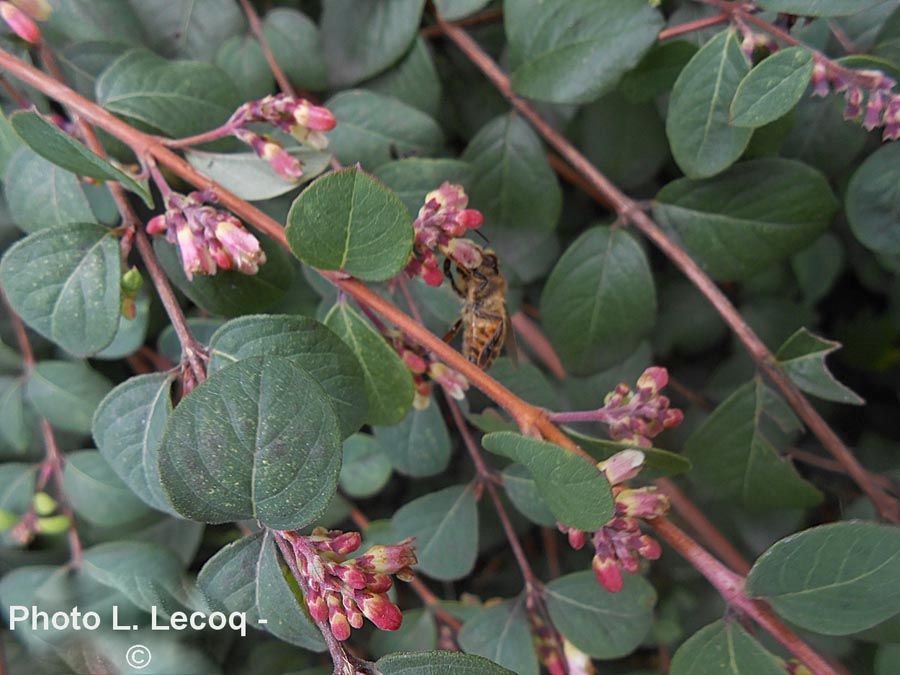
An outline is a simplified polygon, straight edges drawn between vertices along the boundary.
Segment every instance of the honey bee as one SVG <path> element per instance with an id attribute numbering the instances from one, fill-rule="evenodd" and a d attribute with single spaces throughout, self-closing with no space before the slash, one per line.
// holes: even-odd
<path id="1" fill-rule="evenodd" d="M 443 339 L 450 342 L 462 328 L 463 332 L 463 352 L 470 362 L 485 371 L 489 368 L 505 346 L 511 358 L 516 359 L 514 335 L 506 305 L 507 283 L 499 268 L 498 257 L 493 250 L 483 249 L 480 263 L 475 268 L 468 268 L 456 263 L 456 276 L 452 270 L 453 260 L 449 257 L 444 260 L 444 274 L 449 280 L 454 291 L 465 300 L 461 316 Z"/>

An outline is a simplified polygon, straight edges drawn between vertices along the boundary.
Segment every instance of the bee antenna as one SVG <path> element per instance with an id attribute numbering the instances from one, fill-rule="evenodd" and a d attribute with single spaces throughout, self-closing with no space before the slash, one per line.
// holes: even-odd
<path id="1" fill-rule="evenodd" d="M 490 242 L 488 238 L 479 230 L 475 229 L 476 230 L 472 230 L 472 232 L 480 237 L 485 243 L 489 244 Z"/>

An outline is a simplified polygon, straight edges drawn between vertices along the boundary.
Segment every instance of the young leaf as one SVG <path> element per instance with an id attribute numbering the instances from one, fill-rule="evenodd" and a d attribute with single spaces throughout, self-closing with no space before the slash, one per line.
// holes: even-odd
<path id="1" fill-rule="evenodd" d="M 741 387 L 720 405 L 689 438 L 685 446 L 685 453 L 693 464 L 692 478 L 712 488 L 719 499 L 740 499 L 746 507 L 755 510 L 767 510 L 779 508 L 805 508 L 821 502 L 822 494 L 798 474 L 790 462 L 779 455 L 801 427 L 799 421 L 783 401 L 758 378 Z"/>
<path id="2" fill-rule="evenodd" d="M 379 659 L 376 666 L 380 675 L 514 675 L 516 674 L 480 656 L 444 651 L 434 651 L 430 652 L 410 653 L 397 652 Z"/>
<path id="3" fill-rule="evenodd" d="M 210 353 L 209 372 L 214 372 L 234 362 L 248 357 L 269 355 L 283 357 L 312 376 L 329 396 L 340 423 L 342 434 L 346 436 L 358 430 L 366 418 L 368 403 L 365 395 L 363 375 L 357 358 L 342 340 L 324 325 L 313 319 L 300 316 L 252 315 L 230 321 L 219 328 L 209 340 Z"/>
<path id="4" fill-rule="evenodd" d="M 900 532 L 897 528 L 872 522 L 850 521 L 818 526 L 790 536 L 774 544 L 756 562 L 747 578 L 745 589 L 750 597 L 765 599 L 788 621 L 810 631 L 830 635 L 848 635 L 876 625 L 896 614 L 900 605 Z"/>
<path id="5" fill-rule="evenodd" d="M 532 641 L 532 637 L 525 608 L 525 599 L 523 595 L 519 599 L 511 600 L 483 609 L 474 618 L 467 620 L 458 635 L 459 645 L 464 651 L 481 656 L 520 675 L 539 675 L 539 667 Z"/>
<path id="6" fill-rule="evenodd" d="M 88 366 L 86 362 L 74 361 L 44 361 L 37 364 L 31 373 L 26 388 L 27 398 L 36 411 L 54 426 L 60 429 L 82 434 L 90 434 L 92 418 L 97 407 L 112 388 L 111 383 L 99 373 Z"/>
<path id="7" fill-rule="evenodd" d="M 514 463 L 504 469 L 501 476 L 504 488 L 510 500 L 520 512 L 533 522 L 545 527 L 555 527 L 557 519 L 547 506 L 530 471 L 522 464 Z"/>
<path id="8" fill-rule="evenodd" d="M 645 454 L 645 464 L 640 476 L 645 480 L 662 476 L 672 476 L 687 472 L 691 467 L 691 462 L 683 456 L 663 449 L 652 447 L 640 447 L 640 451 Z M 586 435 L 564 427 L 564 431 L 580 446 L 599 461 L 604 460 L 621 451 L 634 447 L 634 445 Z"/>
<path id="9" fill-rule="evenodd" d="M 292 191 L 319 175 L 328 168 L 331 160 L 331 153 L 316 151 L 306 147 L 296 146 L 287 148 L 287 152 L 301 162 L 303 174 L 298 180 L 288 181 L 277 173 L 269 162 L 260 158 L 254 153 L 213 153 L 193 150 L 185 153 L 186 159 L 196 168 L 223 187 L 246 201 L 264 201 Z"/>
<path id="10" fill-rule="evenodd" d="M 213 374 L 182 401 L 169 418 L 160 453 L 160 478 L 173 505 L 183 516 L 208 523 L 254 518 L 275 529 L 297 529 L 321 516 L 336 490 L 341 460 L 341 437 L 338 421 L 328 395 L 312 377 L 283 357 L 248 357 Z"/>
<path id="11" fill-rule="evenodd" d="M 652 274 L 642 249 L 627 232 L 619 228 L 595 227 L 582 234 L 560 258 L 548 280 L 541 298 L 542 319 L 548 336 L 556 348 L 567 370 L 575 374 L 591 374 L 610 366 L 630 354 L 653 327 L 656 313 L 656 297 Z"/>
<path id="12" fill-rule="evenodd" d="M 277 63 L 281 66 L 288 78 L 299 87 L 315 91 L 327 88 L 327 66 L 317 25 L 300 11 L 286 7 L 275 7 L 265 15 L 263 22 L 263 31 Z"/>
<path id="13" fill-rule="evenodd" d="M 884 254 L 900 254 L 900 230 L 897 226 L 896 214 L 900 211 L 900 144 L 892 143 L 884 146 L 868 157 L 854 173 L 847 188 L 846 203 L 847 216 L 851 229 L 858 240 L 869 249 Z"/>
<path id="14" fill-rule="evenodd" d="M 49 161 L 77 175 L 118 182 L 139 196 L 149 208 L 153 208 L 153 200 L 147 185 L 139 182 L 132 176 L 90 150 L 35 111 L 20 111 L 10 117 L 10 123 L 17 133 L 35 152 Z"/>
<path id="15" fill-rule="evenodd" d="M 96 85 L 97 102 L 111 112 L 131 123 L 174 138 L 184 137 L 210 130 L 224 123 L 240 103 L 240 96 L 230 78 L 216 66 L 194 61 L 168 61 L 145 49 L 135 49 L 127 52 L 113 62 L 98 79 Z"/>
<path id="16" fill-rule="evenodd" d="M 341 488 L 349 497 L 360 498 L 371 497 L 382 489 L 391 477 L 392 471 L 392 466 L 382 447 L 375 438 L 367 434 L 357 433 L 346 439 L 343 446 L 343 459 L 339 481 Z"/>
<path id="17" fill-rule="evenodd" d="M 132 523 L 152 513 L 144 503 L 136 497 L 116 475 L 98 452 L 91 449 L 68 454 L 63 473 L 64 490 L 71 507 L 78 516 L 99 527 L 115 527 Z"/>
<path id="18" fill-rule="evenodd" d="M 165 373 L 154 373 L 130 378 L 113 389 L 100 403 L 93 418 L 92 430 L 98 450 L 116 474 L 136 495 L 153 508 L 175 515 L 162 487 L 159 475 L 158 456 L 165 425 L 172 410 L 170 395 L 172 377 Z"/>
<path id="19" fill-rule="evenodd" d="M 599 585 L 593 571 L 584 571 L 557 578 L 546 586 L 547 608 L 556 627 L 564 637 L 579 649 L 594 658 L 607 659 L 617 659 L 628 654 L 638 647 L 647 635 L 652 622 L 656 593 L 653 588 L 642 576 L 629 574 L 623 575 L 624 586 L 619 592 L 611 593 Z"/>
<path id="20" fill-rule="evenodd" d="M 587 460 L 557 445 L 509 432 L 497 432 L 485 435 L 482 440 L 484 447 L 492 452 L 506 456 L 526 466 L 532 474 L 547 505 L 558 520 L 571 527 L 591 532 L 605 524 L 614 515 L 614 506 L 609 484 L 601 472 Z"/>
<path id="21" fill-rule="evenodd" d="M 438 404 L 432 397 L 424 410 L 412 409 L 400 423 L 392 426 L 379 426 L 375 428 L 375 436 L 390 462 L 399 473 L 413 477 L 423 477 L 438 474 L 447 468 L 451 454 L 451 441 Z"/>
<path id="22" fill-rule="evenodd" d="M 446 581 L 462 578 L 472 571 L 477 556 L 478 540 L 478 514 L 474 486 L 470 484 L 453 486 L 426 495 L 406 504 L 396 511 L 392 519 L 393 530 L 399 538 L 416 537 L 417 570 L 433 578 Z"/>
<path id="23" fill-rule="evenodd" d="M 839 342 L 824 339 L 811 333 L 805 328 L 801 328 L 788 339 L 779 349 L 776 354 L 777 364 L 803 391 L 827 400 L 856 405 L 863 405 L 866 401 L 836 379 L 825 364 L 825 357 L 842 346 Z"/>
<path id="24" fill-rule="evenodd" d="M 799 101 L 808 87 L 813 68 L 812 53 L 805 47 L 791 47 L 774 53 L 752 69 L 748 75 L 741 81 L 731 105 L 731 124 L 740 127 L 758 128 L 776 120 L 788 113 Z"/>
<path id="25" fill-rule="evenodd" d="M 763 158 L 740 163 L 721 175 L 705 180 L 680 179 L 668 184 L 658 194 L 654 213 L 661 224 L 674 230 L 689 252 L 700 261 L 711 275 L 722 280 L 746 279 L 764 268 L 801 250 L 817 238 L 830 224 L 838 205 L 825 177 L 815 169 L 795 161 L 777 158 Z"/>
<path id="26" fill-rule="evenodd" d="M 369 0 L 364 3 L 358 3 L 353 0 L 332 0 L 323 6 L 320 28 L 328 66 L 330 84 L 334 87 L 343 87 L 357 83 L 382 71 L 398 60 L 406 51 L 416 37 L 425 0 Z"/>
<path id="27" fill-rule="evenodd" d="M 415 392 L 410 372 L 398 355 L 369 323 L 345 302 L 340 302 L 331 309 L 324 323 L 342 339 L 356 356 L 362 369 L 368 406 L 367 423 L 375 425 L 388 425 L 400 423 L 411 408 Z"/>
<path id="28" fill-rule="evenodd" d="M 9 247 L 0 264 L 0 281 L 13 308 L 31 328 L 76 355 L 85 356 L 100 351 L 112 341 L 117 331 L 120 311 L 120 293 L 121 253 L 118 239 L 107 229 L 97 224 L 81 223 L 37 232 Z"/>
<path id="29" fill-rule="evenodd" d="M 302 192 L 292 206 L 288 216 L 286 234 L 291 249 L 300 260 L 319 269 L 340 270 L 367 281 L 386 280 L 401 272 L 409 260 L 413 242 L 412 218 L 403 204 L 395 194 L 356 167 L 331 173 L 319 179 Z"/>
<path id="30" fill-rule="evenodd" d="M 324 104 L 334 115 L 338 123 L 334 130 L 329 133 L 329 144 L 338 160 L 344 164 L 360 163 L 363 168 L 372 170 L 390 161 L 396 156 L 402 157 L 407 155 L 428 156 L 436 154 L 444 144 L 442 131 L 433 119 L 426 114 L 392 97 L 361 89 L 342 91 Z"/>
<path id="31" fill-rule="evenodd" d="M 512 74 L 512 85 L 516 93 L 533 99 L 558 103 L 583 103 L 591 101 L 614 88 L 623 74 L 637 65 L 643 55 L 655 42 L 663 23 L 662 15 L 643 0 L 570 0 L 564 3 L 546 3 L 539 0 L 518 0 L 505 4 L 505 25 L 511 51 L 519 64 Z"/>
<path id="32" fill-rule="evenodd" d="M 739 85 L 749 71 L 749 66 L 732 28 L 719 33 L 700 49 L 680 74 L 674 86 L 669 106 L 666 129 L 675 160 L 684 173 L 691 178 L 702 178 L 715 175 L 728 167 L 740 157 L 750 140 L 753 130 L 731 126 L 729 122 L 730 106 Z"/>
<path id="33" fill-rule="evenodd" d="M 748 633 L 737 621 L 728 619 L 717 621 L 701 629 L 682 644 L 675 653 L 671 664 L 670 675 L 784 675 L 785 669 L 782 661 L 768 651 Z"/>

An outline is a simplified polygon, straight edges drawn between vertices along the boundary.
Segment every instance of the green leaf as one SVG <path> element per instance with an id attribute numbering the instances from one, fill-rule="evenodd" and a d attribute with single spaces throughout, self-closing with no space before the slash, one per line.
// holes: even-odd
<path id="1" fill-rule="evenodd" d="M 291 81 L 299 87 L 312 90 L 321 90 L 327 87 L 327 67 L 317 25 L 300 11 L 285 7 L 277 7 L 266 13 L 263 22 L 263 32 L 277 62 Z"/>
<path id="2" fill-rule="evenodd" d="M 82 572 L 105 586 L 116 589 L 137 606 L 146 611 L 155 611 L 168 617 L 173 609 L 182 609 L 180 599 L 185 597 L 182 579 L 182 563 L 172 551 L 156 543 L 133 541 L 114 541 L 92 547 L 84 551 Z"/>
<path id="3" fill-rule="evenodd" d="M 144 503 L 136 497 L 116 475 L 100 454 L 92 449 L 68 454 L 63 474 L 63 487 L 69 503 L 77 515 L 94 524 L 103 527 L 115 527 L 131 523 L 152 513 Z"/>
<path id="4" fill-rule="evenodd" d="M 394 653 L 379 659 L 376 666 L 380 675 L 516 675 L 512 672 L 487 660 L 478 656 L 446 651 L 433 651 L 414 653 Z"/>
<path id="5" fill-rule="evenodd" d="M 376 494 L 386 485 L 392 474 L 392 466 L 382 447 L 372 435 L 357 433 L 346 439 L 343 446 L 343 459 L 340 476 L 340 487 L 349 497 L 362 498 L 370 497 Z"/>
<path id="6" fill-rule="evenodd" d="M 557 520 L 546 504 L 530 471 L 522 464 L 514 463 L 504 469 L 501 476 L 504 488 L 508 496 L 517 509 L 531 521 L 545 527 L 555 527 Z"/>
<path id="7" fill-rule="evenodd" d="M 363 4 L 352 0 L 331 0 L 323 5 L 320 27 L 330 82 L 333 89 L 355 84 L 380 72 L 399 60 L 416 38 L 424 5 L 424 0 L 369 0 Z"/>
<path id="8" fill-rule="evenodd" d="M 804 508 L 820 503 L 822 494 L 798 474 L 791 463 L 780 455 L 802 426 L 785 402 L 758 378 L 741 387 L 720 405 L 689 438 L 685 445 L 685 453 L 694 465 L 691 475 L 699 485 L 710 485 L 718 499 L 740 499 L 745 506 L 753 510 L 767 510 L 779 508 Z"/>
<path id="9" fill-rule="evenodd" d="M 46 160 L 30 149 L 24 147 L 13 155 L 8 164 L 4 182 L 4 191 L 8 201 L 9 214 L 18 226 L 26 232 L 33 233 L 43 229 L 60 228 L 69 224 L 91 222 L 96 220 L 84 188 L 76 176 Z"/>
<path id="10" fill-rule="evenodd" d="M 634 103 L 615 91 L 580 110 L 571 127 L 571 137 L 589 160 L 607 177 L 622 188 L 629 189 L 642 185 L 655 176 L 669 157 L 669 149 L 662 120 L 653 102 Z"/>
<path id="11" fill-rule="evenodd" d="M 737 160 L 749 143 L 753 130 L 730 126 L 729 121 L 730 106 L 740 83 L 749 71 L 749 66 L 732 29 L 728 29 L 719 33 L 702 47 L 682 71 L 674 85 L 668 111 L 666 130 L 675 160 L 684 173 L 691 178 L 704 178 L 721 172 Z"/>
<path id="12" fill-rule="evenodd" d="M 0 377 L 0 438 L 12 447 L 14 453 L 21 454 L 27 453 L 30 448 L 36 426 L 35 414 L 26 406 L 25 393 L 26 382 L 24 378 Z"/>
<path id="13" fill-rule="evenodd" d="M 334 130 L 329 133 L 329 144 L 339 161 L 344 164 L 360 163 L 363 168 L 372 170 L 398 156 L 414 155 L 427 156 L 436 154 L 444 144 L 442 130 L 430 116 L 392 97 L 361 89 L 343 91 L 327 101 L 325 105 L 334 115 L 338 123 Z"/>
<path id="14" fill-rule="evenodd" d="M 832 291 L 845 268 L 846 263 L 843 243 L 833 234 L 825 233 L 809 246 L 793 256 L 791 260 L 791 266 L 804 297 L 806 304 L 813 305 L 824 298 Z"/>
<path id="15" fill-rule="evenodd" d="M 234 35 L 220 45 L 215 57 L 215 63 L 219 68 L 228 73 L 240 92 L 241 98 L 249 101 L 262 98 L 273 91 L 275 82 L 274 77 L 257 38 L 252 35 Z"/>
<path id="16" fill-rule="evenodd" d="M 11 512 L 18 516 L 24 515 L 31 506 L 33 502 L 37 472 L 36 466 L 31 464 L 12 462 L 4 462 L 0 467 L 0 506 L 0 510 Z"/>
<path id="17" fill-rule="evenodd" d="M 888 254 L 900 253 L 900 233 L 897 222 L 900 217 L 900 144 L 890 143 L 879 149 L 867 158 L 854 173 L 847 188 L 846 203 L 847 219 L 856 238 L 866 247 L 879 253 Z"/>
<path id="18" fill-rule="evenodd" d="M 291 250 L 303 262 L 319 269 L 344 271 L 365 281 L 383 281 L 401 272 L 409 260 L 413 242 L 412 218 L 398 197 L 375 180 L 355 167 L 331 173 L 317 180 L 301 193 L 289 211 L 286 233 Z"/>
<path id="19" fill-rule="evenodd" d="M 149 208 L 153 208 L 153 200 L 147 185 L 139 182 L 132 176 L 101 157 L 34 111 L 20 111 L 10 117 L 10 123 L 17 133 L 35 152 L 49 161 L 77 175 L 118 182 L 139 196 Z"/>
<path id="20" fill-rule="evenodd" d="M 214 153 L 199 151 L 189 151 L 185 153 L 187 160 L 196 168 L 223 187 L 246 201 L 261 201 L 271 199 L 294 190 L 316 177 L 329 167 L 332 154 L 316 151 L 306 147 L 296 146 L 287 148 L 288 153 L 299 160 L 302 165 L 303 174 L 298 180 L 290 181 L 281 176 L 274 170 L 269 162 L 260 158 L 254 153 Z"/>
<path id="21" fill-rule="evenodd" d="M 93 434 L 98 450 L 116 474 L 136 495 L 153 508 L 175 515 L 162 487 L 159 474 L 158 461 L 159 450 L 165 425 L 172 410 L 171 393 L 172 377 L 165 373 L 154 373 L 130 378 L 113 389 L 99 404 L 93 419 Z"/>
<path id="22" fill-rule="evenodd" d="M 661 15 L 644 0 L 570 0 L 564 3 L 547 3 L 540 0 L 517 0 L 504 3 L 504 20 L 510 49 L 519 64 L 512 73 L 512 86 L 515 92 L 529 98 L 557 103 L 583 103 L 591 101 L 614 88 L 623 74 L 635 67 L 643 55 L 654 43 L 664 23 Z"/>
<path id="23" fill-rule="evenodd" d="M 157 339 L 157 352 L 172 363 L 180 363 L 183 357 L 181 345 L 173 326 L 169 325 L 162 331 Z M 222 319 L 215 318 L 191 317 L 186 320 L 187 326 L 197 341 L 203 344 L 209 344 L 214 333 L 226 322 Z"/>
<path id="24" fill-rule="evenodd" d="M 7 170 L 9 163 L 15 153 L 23 147 L 22 139 L 15 132 L 9 122 L 4 112 L 0 109 L 0 174 L 5 174 Z"/>
<path id="25" fill-rule="evenodd" d="M 837 380 L 825 364 L 825 357 L 842 346 L 839 342 L 824 339 L 810 332 L 805 328 L 801 328 L 788 339 L 779 349 L 776 354 L 777 365 L 804 391 L 822 399 L 855 405 L 862 405 L 866 402 L 857 394 Z"/>
<path id="26" fill-rule="evenodd" d="M 830 635 L 847 635 L 873 626 L 896 614 L 900 605 L 900 532 L 896 527 L 861 521 L 848 521 L 815 527 L 790 536 L 774 544 L 756 562 L 747 578 L 745 589 L 750 597 L 765 599 L 788 621 L 810 631 Z"/>
<path id="27" fill-rule="evenodd" d="M 478 514 L 474 484 L 449 487 L 426 495 L 406 504 L 396 511 L 392 519 L 393 530 L 399 538 L 416 537 L 417 570 L 433 578 L 445 581 L 463 578 L 473 570 L 477 555 L 478 543 Z"/>
<path id="28" fill-rule="evenodd" d="M 144 36 L 132 3 L 123 3 L 119 0 L 54 0 L 51 4 L 53 9 L 48 19 L 42 26 L 45 32 L 52 34 L 59 33 L 69 40 L 75 41 L 108 39 L 111 35 L 125 42 L 139 43 Z"/>
<path id="29" fill-rule="evenodd" d="M 812 54 L 809 49 L 802 47 L 791 47 L 776 52 L 754 67 L 738 86 L 731 108 L 731 124 L 740 127 L 758 128 L 776 120 L 790 112 L 799 101 L 807 89 L 813 68 Z"/>
<path id="30" fill-rule="evenodd" d="M 376 658 L 397 652 L 417 652 L 433 650 L 437 646 L 438 630 L 434 616 L 430 609 L 408 610 L 403 613 L 403 623 L 397 631 L 375 631 L 370 641 L 370 649 L 372 656 Z"/>
<path id="31" fill-rule="evenodd" d="M 148 294 L 142 293 L 138 297 L 135 303 L 135 318 L 128 318 L 120 313 L 117 330 L 113 341 L 101 351 L 94 354 L 93 358 L 105 360 L 116 360 L 126 358 L 139 350 L 146 340 L 150 317 L 151 298 Z"/>
<path id="32" fill-rule="evenodd" d="M 447 468 L 451 454 L 451 442 L 438 403 L 431 397 L 426 408 L 422 410 L 413 408 L 400 423 L 392 426 L 379 426 L 374 429 L 375 436 L 391 464 L 399 473 L 417 478 L 438 474 Z"/>
<path id="33" fill-rule="evenodd" d="M 400 423 L 411 408 L 415 392 L 411 374 L 405 364 L 379 333 L 360 315 L 345 302 L 340 302 L 331 309 L 324 322 L 348 345 L 359 361 L 362 368 L 368 405 L 367 423 L 375 425 L 388 425 Z"/>
<path id="34" fill-rule="evenodd" d="M 365 83 L 366 89 L 392 97 L 427 114 L 432 118 L 436 118 L 441 112 L 442 102 L 441 84 L 428 42 L 420 35 L 402 59 L 391 68 L 375 78 Z"/>
<path id="35" fill-rule="evenodd" d="M 591 374 L 610 366 L 629 355 L 654 327 L 656 309 L 656 297 L 652 274 L 642 249 L 628 233 L 621 228 L 595 227 L 583 233 L 559 259 L 545 286 L 541 299 L 542 320 L 548 335 L 568 371 L 574 374 Z"/>
<path id="36" fill-rule="evenodd" d="M 198 585 L 214 610 L 228 612 L 243 612 L 247 614 L 248 623 L 261 630 L 266 630 L 284 641 L 315 651 L 322 651 L 325 647 L 321 634 L 309 615 L 300 590 L 284 571 L 273 540 L 269 534 L 257 533 L 227 545 L 205 563 L 197 578 Z M 266 624 L 260 624 L 260 618 L 266 619 Z"/>
<path id="37" fill-rule="evenodd" d="M 542 144 L 533 130 L 517 115 L 510 113 L 497 118 L 485 125 L 471 141 L 462 156 L 462 160 L 471 163 L 473 173 L 470 192 L 470 203 L 483 212 L 487 225 L 483 228 L 490 240 L 492 228 L 525 230 L 529 232 L 549 232 L 555 228 L 560 215 L 562 196 L 556 177 L 547 160 Z M 505 257 L 500 249 L 501 260 Z"/>
<path id="38" fill-rule="evenodd" d="M 539 669 L 525 607 L 525 597 L 514 599 L 484 609 L 474 617 L 466 621 L 458 635 L 458 642 L 463 651 L 481 656 L 520 675 L 539 675 Z"/>
<path id="39" fill-rule="evenodd" d="M 846 16 L 855 14 L 878 4 L 884 0 L 761 0 L 757 3 L 762 8 L 773 11 L 803 16 Z"/>
<path id="40" fill-rule="evenodd" d="M 176 138 L 189 136 L 207 131 L 224 123 L 240 103 L 240 96 L 230 78 L 214 65 L 192 61 L 168 61 L 144 49 L 136 49 L 127 52 L 113 62 L 97 80 L 97 102 L 111 112 L 142 129 Z"/>
<path id="41" fill-rule="evenodd" d="M 858 122 L 845 120 L 843 114 L 846 104 L 841 96 L 831 96 L 824 99 L 809 96 L 802 99 L 792 114 L 793 126 L 781 146 L 781 155 L 787 158 L 797 159 L 818 169 L 831 176 L 839 175 L 852 166 L 871 136 Z"/>
<path id="42" fill-rule="evenodd" d="M 670 675 L 783 675 L 785 671 L 783 662 L 768 651 L 748 633 L 737 621 L 728 619 L 717 621 L 701 629 L 682 644 L 675 653 L 671 664 Z"/>
<path id="43" fill-rule="evenodd" d="M 348 436 L 362 426 L 367 414 L 367 400 L 365 396 L 363 375 L 357 358 L 342 340 L 324 325 L 306 316 L 251 315 L 230 321 L 218 329 L 209 341 L 210 353 L 209 372 L 213 373 L 234 362 L 249 357 L 270 355 L 284 358 L 311 376 L 331 399 L 343 436 Z"/>
<path id="44" fill-rule="evenodd" d="M 212 60 L 218 47 L 228 38 L 238 34 L 245 29 L 246 23 L 243 13 L 237 3 L 232 0 L 225 2 L 218 0 L 154 0 L 153 3 L 135 2 L 131 4 L 143 23 L 146 35 L 150 37 L 153 49 L 167 57 L 186 58 L 195 58 L 208 61 Z"/>
<path id="45" fill-rule="evenodd" d="M 59 64 L 70 86 L 88 99 L 93 99 L 95 91 L 96 79 L 109 63 L 131 48 L 128 44 L 117 41 L 112 41 L 108 39 L 81 41 L 73 43 L 57 53 Z M 114 143 L 107 149 L 112 152 Z M 105 137 L 104 142 L 109 139 Z"/>
<path id="46" fill-rule="evenodd" d="M 491 0 L 435 0 L 435 6 L 443 19 L 449 21 L 454 21 L 470 15 L 485 7 Z"/>
<path id="47" fill-rule="evenodd" d="M 283 357 L 248 357 L 215 373 L 186 397 L 169 417 L 159 456 L 160 477 L 174 508 L 186 517 L 206 522 L 222 522 L 253 518 L 276 529 L 297 529 L 321 516 L 336 490 L 341 460 L 341 437 L 338 421 L 329 397 L 312 377 Z"/>
<path id="48" fill-rule="evenodd" d="M 767 158 L 740 163 L 720 176 L 704 180 L 678 179 L 660 190 L 654 212 L 661 225 L 675 231 L 688 251 L 716 278 L 722 280 L 744 279 L 806 247 L 827 229 L 838 206 L 825 177 L 815 169 L 791 160 Z"/>
<path id="49" fill-rule="evenodd" d="M 375 177 L 393 190 L 406 206 L 410 213 L 415 216 L 424 204 L 426 195 L 446 181 L 461 184 L 466 187 L 472 184 L 472 169 L 469 164 L 458 160 L 422 158 L 415 157 L 403 159 L 382 164 L 372 173 Z"/>
<path id="50" fill-rule="evenodd" d="M 643 479 L 677 475 L 689 471 L 691 467 L 691 462 L 681 455 L 662 449 L 654 447 L 642 447 L 638 449 L 645 454 L 644 468 L 639 476 Z M 634 448 L 634 444 L 618 442 L 589 436 L 564 427 L 565 433 L 580 446 L 599 461 L 605 460 L 617 453 L 630 448 Z"/>
<path id="51" fill-rule="evenodd" d="M 235 270 L 218 270 L 214 276 L 196 275 L 190 282 L 186 277 L 177 247 L 166 241 L 164 237 L 155 237 L 154 250 L 168 278 L 192 301 L 210 313 L 231 316 L 254 314 L 269 309 L 282 300 L 291 287 L 294 276 L 290 255 L 277 243 L 265 236 L 254 233 L 266 255 L 266 261 L 255 275 L 247 275 Z"/>
<path id="52" fill-rule="evenodd" d="M 485 435 L 482 440 L 483 446 L 490 451 L 503 455 L 526 466 L 532 474 L 547 505 L 559 521 L 571 527 L 587 531 L 593 531 L 604 525 L 614 515 L 614 506 L 609 484 L 601 472 L 587 460 L 557 445 L 509 432 L 498 432 Z"/>
<path id="53" fill-rule="evenodd" d="M 0 281 L 13 308 L 31 328 L 76 355 L 85 356 L 99 351 L 111 343 L 118 328 L 120 309 L 120 293 L 121 253 L 118 239 L 106 228 L 96 224 L 83 223 L 40 231 L 21 240 L 7 250 L 0 264 Z"/>
<path id="54" fill-rule="evenodd" d="M 598 583 L 593 572 L 588 570 L 557 578 L 546 586 L 546 602 L 551 617 L 556 627 L 564 637 L 579 649 L 592 657 L 602 659 L 615 659 L 629 654 L 639 646 L 647 635 L 652 622 L 653 608 L 656 602 L 656 592 L 643 576 L 628 574 L 623 575 L 624 587 L 616 593 L 610 593 Z"/>
<path id="55" fill-rule="evenodd" d="M 685 40 L 673 40 L 654 45 L 645 55 L 637 67 L 624 75 L 618 88 L 624 96 L 635 102 L 648 102 L 660 95 L 671 90 L 680 73 L 698 50 L 696 46 Z"/>
<path id="56" fill-rule="evenodd" d="M 28 400 L 38 413 L 49 421 L 53 426 L 63 430 L 83 434 L 90 434 L 92 417 L 96 408 L 111 389 L 112 385 L 107 379 L 83 362 L 77 361 L 41 361 L 31 372 L 26 388 Z"/>

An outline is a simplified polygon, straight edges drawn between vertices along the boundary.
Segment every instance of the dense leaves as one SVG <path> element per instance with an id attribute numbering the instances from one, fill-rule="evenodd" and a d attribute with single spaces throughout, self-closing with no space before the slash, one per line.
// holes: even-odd
<path id="1" fill-rule="evenodd" d="M 674 655 L 670 672 L 674 675 L 712 675 L 716 674 L 741 675 L 779 675 L 785 671 L 782 662 L 764 648 L 737 622 L 728 619 L 718 621 L 705 627 L 696 633 L 683 644 Z"/>

